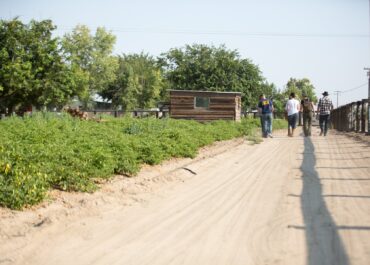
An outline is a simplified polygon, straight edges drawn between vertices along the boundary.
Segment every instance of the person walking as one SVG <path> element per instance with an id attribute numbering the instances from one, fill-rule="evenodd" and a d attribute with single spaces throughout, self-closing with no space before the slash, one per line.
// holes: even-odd
<path id="1" fill-rule="evenodd" d="M 292 92 L 289 97 L 289 100 L 287 101 L 285 109 L 287 113 L 288 119 L 288 135 L 289 137 L 293 137 L 299 115 L 300 105 L 299 101 L 296 99 L 295 98 L 296 96 L 294 92 Z"/>
<path id="2" fill-rule="evenodd" d="M 312 119 L 314 110 L 314 106 L 312 101 L 308 98 L 307 94 L 304 93 L 302 94 L 303 98 L 301 101 L 300 108 L 303 118 L 303 129 L 305 137 L 307 137 L 311 136 L 311 131 Z"/>
<path id="3" fill-rule="evenodd" d="M 273 116 L 272 114 L 274 110 L 273 104 L 272 100 L 266 98 L 264 94 L 263 93 L 260 97 L 258 106 L 259 112 L 261 116 L 260 117 L 261 122 L 262 134 L 263 137 L 266 138 L 268 137 L 273 138 L 272 131 Z"/>
<path id="4" fill-rule="evenodd" d="M 320 98 L 318 105 L 317 112 L 319 115 L 319 124 L 321 132 L 320 131 L 320 136 L 324 135 L 325 137 L 327 134 L 330 118 L 330 113 L 333 109 L 333 105 L 331 100 L 329 97 L 329 92 L 325 91 L 322 98 Z"/>

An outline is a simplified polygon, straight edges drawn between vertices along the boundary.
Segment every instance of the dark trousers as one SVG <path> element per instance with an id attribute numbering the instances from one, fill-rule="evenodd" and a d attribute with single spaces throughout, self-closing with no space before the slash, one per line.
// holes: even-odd
<path id="1" fill-rule="evenodd" d="M 323 132 L 325 136 L 326 135 L 328 130 L 330 118 L 330 115 L 328 114 L 326 115 L 320 115 L 319 118 L 319 123 L 321 131 L 322 134 Z"/>
<path id="2" fill-rule="evenodd" d="M 311 130 L 312 120 L 312 116 L 313 116 L 311 111 L 309 112 L 303 112 L 303 127 L 304 135 L 307 136 L 311 136 Z"/>
<path id="3" fill-rule="evenodd" d="M 294 129 L 296 128 L 297 121 L 299 117 L 299 114 L 297 113 L 293 114 L 288 116 L 288 127 L 292 127 L 290 128 Z"/>

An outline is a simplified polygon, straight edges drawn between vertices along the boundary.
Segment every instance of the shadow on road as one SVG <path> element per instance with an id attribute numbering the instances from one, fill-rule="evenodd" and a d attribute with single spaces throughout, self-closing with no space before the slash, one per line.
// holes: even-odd
<path id="1" fill-rule="evenodd" d="M 348 257 L 342 241 L 339 235 L 337 227 L 328 209 L 324 199 L 321 182 L 318 173 L 315 168 L 316 163 L 315 148 L 310 138 L 304 138 L 304 156 L 302 164 L 300 168 L 303 174 L 302 175 L 303 187 L 301 197 L 300 195 L 304 222 L 304 229 L 306 237 L 307 249 L 308 250 L 307 265 L 350 265 Z"/>

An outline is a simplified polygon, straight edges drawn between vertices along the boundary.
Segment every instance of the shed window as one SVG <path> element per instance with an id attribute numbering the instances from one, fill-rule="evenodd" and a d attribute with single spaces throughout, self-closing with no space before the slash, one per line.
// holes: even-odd
<path id="1" fill-rule="evenodd" d="M 209 107 L 210 98 L 208 97 L 195 97 L 195 108 L 203 108 L 208 109 Z"/>

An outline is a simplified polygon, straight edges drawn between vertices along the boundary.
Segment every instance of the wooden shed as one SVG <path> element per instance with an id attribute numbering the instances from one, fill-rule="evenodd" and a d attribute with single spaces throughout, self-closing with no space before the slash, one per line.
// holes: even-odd
<path id="1" fill-rule="evenodd" d="M 241 92 L 225 92 L 203 91 L 179 90 L 170 90 L 170 117 L 177 119 L 191 119 L 199 121 L 226 120 L 231 120 L 240 121 L 241 113 Z"/>

